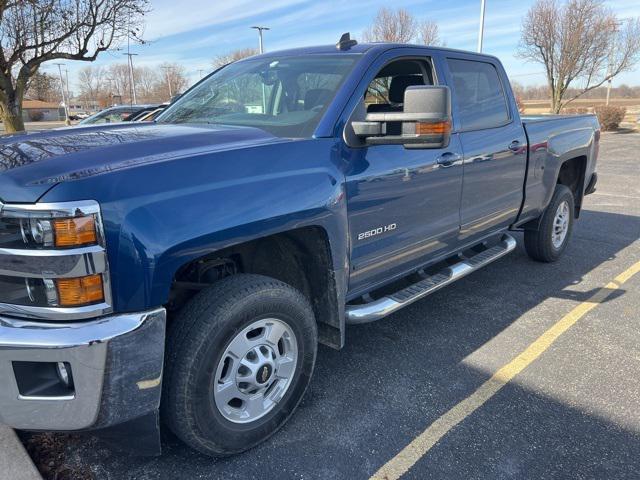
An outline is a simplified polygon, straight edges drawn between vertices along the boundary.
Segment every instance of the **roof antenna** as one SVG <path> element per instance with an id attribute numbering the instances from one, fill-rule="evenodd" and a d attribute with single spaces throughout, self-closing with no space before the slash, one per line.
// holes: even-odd
<path id="1" fill-rule="evenodd" d="M 348 50 L 352 47 L 356 45 L 357 45 L 357 41 L 355 39 L 351 39 L 350 37 L 350 33 L 348 32 L 341 35 L 340 39 L 336 45 L 337 50 Z"/>

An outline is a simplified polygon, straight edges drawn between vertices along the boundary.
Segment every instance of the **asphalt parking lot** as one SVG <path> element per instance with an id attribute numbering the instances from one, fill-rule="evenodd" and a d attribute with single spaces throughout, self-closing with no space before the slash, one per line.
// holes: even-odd
<path id="1" fill-rule="evenodd" d="M 66 126 L 64 121 L 42 121 L 40 122 L 25 122 L 25 128 L 27 132 L 33 132 L 37 131 L 53 129 L 58 128 L 62 128 Z M 5 134 L 4 126 L 0 121 L 0 134 Z M 78 122 L 73 122 L 71 123 L 75 124 Z"/>
<path id="2" fill-rule="evenodd" d="M 162 457 L 154 458 L 128 456 L 91 437 L 60 437 L 64 442 L 64 463 L 71 469 L 99 479 L 252 479 L 354 479 L 369 478 L 388 462 L 397 467 L 400 452 L 432 424 L 438 425 L 448 414 L 547 331 L 568 318 L 575 321 L 522 370 L 449 429 L 445 429 L 429 449 L 421 448 L 402 478 L 506 478 L 529 479 L 564 478 L 640 478 L 640 273 L 614 285 L 610 281 L 640 262 L 640 134 L 603 134 L 598 171 L 600 179 L 597 192 L 587 198 L 566 255 L 556 264 L 536 264 L 525 255 L 520 234 L 518 250 L 490 266 L 380 322 L 348 328 L 346 349 L 337 352 L 321 346 L 313 382 L 299 409 L 289 423 L 267 443 L 245 454 L 216 461 L 191 451 L 167 433 Z M 579 317 L 571 313 L 587 304 Z"/>

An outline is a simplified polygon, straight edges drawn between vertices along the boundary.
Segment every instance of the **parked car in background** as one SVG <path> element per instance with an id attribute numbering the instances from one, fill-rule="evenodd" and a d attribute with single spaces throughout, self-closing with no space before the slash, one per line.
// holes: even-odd
<path id="1" fill-rule="evenodd" d="M 136 105 L 116 106 L 105 109 L 81 121 L 78 125 L 86 125 L 135 121 L 137 118 L 157 109 L 160 106 L 157 104 L 150 104 L 146 105 Z"/>
<path id="2" fill-rule="evenodd" d="M 143 112 L 135 117 L 132 121 L 139 122 L 147 122 L 154 121 L 166 108 L 170 104 L 163 104 L 163 105 L 153 110 L 147 112 Z"/>
<path id="3" fill-rule="evenodd" d="M 88 118 L 92 115 L 89 113 L 83 112 L 79 112 L 69 118 L 72 120 L 83 120 Z"/>

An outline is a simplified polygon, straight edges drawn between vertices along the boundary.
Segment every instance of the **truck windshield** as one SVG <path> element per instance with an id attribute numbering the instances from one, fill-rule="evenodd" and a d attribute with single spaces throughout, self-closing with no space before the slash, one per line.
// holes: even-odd
<path id="1" fill-rule="evenodd" d="M 343 81 L 358 58 L 354 55 L 318 55 L 312 55 L 246 60 L 228 65 L 201 82 L 189 91 L 157 119 L 158 123 L 220 124 L 256 127 L 280 137 L 297 138 L 310 137 Z"/>

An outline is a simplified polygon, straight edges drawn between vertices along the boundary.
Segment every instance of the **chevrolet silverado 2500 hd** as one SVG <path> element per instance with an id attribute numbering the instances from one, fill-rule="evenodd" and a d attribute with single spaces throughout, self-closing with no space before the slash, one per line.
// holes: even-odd
<path id="1" fill-rule="evenodd" d="M 303 396 L 313 372 L 318 342 L 341 349 L 347 325 L 377 320 L 509 253 L 516 245 L 510 231 L 524 231 L 524 247 L 533 260 L 552 262 L 564 253 L 585 195 L 594 190 L 600 130 L 595 116 L 521 118 L 501 62 L 491 56 L 439 48 L 392 44 L 358 44 L 345 35 L 336 46 L 306 48 L 270 53 L 232 63 L 197 83 L 153 122 L 81 127 L 1 137 L 0 155 L 0 422 L 18 429 L 72 431 L 134 428 L 155 450 L 160 420 L 188 445 L 213 456 L 241 452 L 268 438 L 290 417 Z"/>

